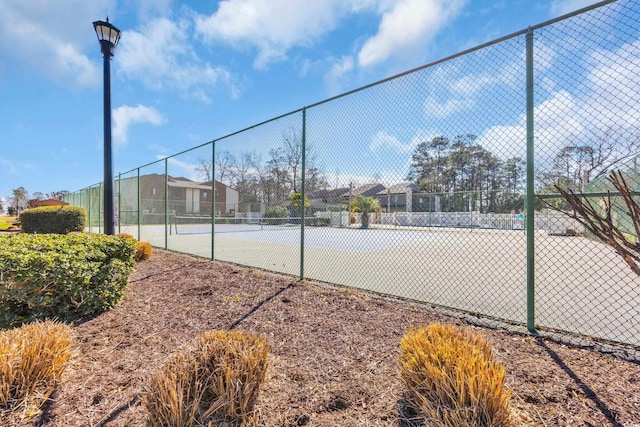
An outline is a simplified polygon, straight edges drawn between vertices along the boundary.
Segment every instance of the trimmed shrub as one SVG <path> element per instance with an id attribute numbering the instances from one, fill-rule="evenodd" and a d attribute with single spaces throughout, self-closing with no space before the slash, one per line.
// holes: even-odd
<path id="1" fill-rule="evenodd" d="M 314 226 L 329 226 L 330 224 L 330 218 L 318 217 L 312 217 L 310 218 L 306 218 L 305 221 L 305 225 Z"/>
<path id="2" fill-rule="evenodd" d="M 117 233 L 116 236 L 122 237 L 126 239 L 134 239 L 134 236 L 130 234 L 126 233 Z"/>
<path id="3" fill-rule="evenodd" d="M 448 427 L 472 426 L 477 427 L 500 427 L 513 425 L 509 409 L 510 390 L 504 388 L 505 368 L 493 359 L 491 345 L 480 336 L 470 331 L 462 331 L 454 327 L 440 324 L 434 324 L 426 328 L 410 330 L 401 340 L 400 370 L 402 379 L 408 390 L 407 401 L 424 420 L 426 425 Z"/>
<path id="4" fill-rule="evenodd" d="M 23 410 L 26 415 L 33 416 L 39 414 L 39 409 L 59 383 L 69 360 L 72 356 L 72 330 L 70 326 L 62 323 L 48 321 L 25 325 L 16 329 L 0 331 L 0 407 L 5 410 Z"/>
<path id="5" fill-rule="evenodd" d="M 75 231 L 84 231 L 86 224 L 86 211 L 84 208 L 71 206 L 47 206 L 43 207 L 28 209 L 21 213 L 20 218 L 23 231 L 27 233 L 50 234 L 65 234 Z"/>
<path id="6" fill-rule="evenodd" d="M 283 224 L 288 222 L 289 218 L 289 209 L 284 206 L 271 206 L 266 208 L 265 212 L 263 216 L 269 224 Z"/>
<path id="7" fill-rule="evenodd" d="M 134 257 L 135 261 L 140 261 L 149 259 L 152 255 L 152 248 L 150 244 L 151 243 L 139 241 L 136 244 L 136 249 Z"/>
<path id="8" fill-rule="evenodd" d="M 0 271 L 4 272 L 0 278 L 0 304 L 4 309 L 0 315 L 0 327 L 16 326 L 35 319 L 55 318 L 67 320 L 104 311 L 118 303 L 122 297 L 134 264 L 135 242 L 129 239 L 103 235 L 43 235 L 19 234 L 7 236 L 0 235 Z"/>
<path id="9" fill-rule="evenodd" d="M 143 403 L 149 413 L 148 426 L 181 426 L 186 427 L 207 425 L 212 426 L 241 426 L 254 420 L 253 408 L 266 373 L 268 354 L 268 344 L 263 336 L 240 331 L 232 331 L 228 332 L 216 330 L 207 332 L 198 337 L 195 346 L 175 355 L 158 371 L 151 377 L 144 394 Z"/>

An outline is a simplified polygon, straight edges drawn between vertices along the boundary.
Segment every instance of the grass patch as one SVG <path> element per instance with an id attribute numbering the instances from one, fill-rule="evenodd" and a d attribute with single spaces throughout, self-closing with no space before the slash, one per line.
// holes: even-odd
<path id="1" fill-rule="evenodd" d="M 400 366 L 402 379 L 408 390 L 408 402 L 424 420 L 426 425 L 441 427 L 504 427 L 513 425 L 509 408 L 510 390 L 504 388 L 505 376 L 505 368 L 492 358 L 492 346 L 479 335 L 467 330 L 463 331 L 449 325 L 433 324 L 427 328 L 411 329 L 401 340 Z"/>
<path id="2" fill-rule="evenodd" d="M 0 230 L 6 230 L 13 226 L 16 221 L 17 223 L 17 217 L 4 215 L 5 216 L 0 216 Z"/>
<path id="3" fill-rule="evenodd" d="M 268 354 L 268 345 L 266 339 L 260 335 L 238 331 L 227 332 L 217 330 L 204 333 L 197 340 L 195 346 L 176 354 L 158 371 L 153 375 L 146 388 L 143 402 L 149 414 L 148 426 L 242 426 L 254 421 L 253 408 L 266 373 Z"/>
<path id="4" fill-rule="evenodd" d="M 72 330 L 70 326 L 59 322 L 46 321 L 29 324 L 15 329 L 0 331 L 0 408 L 4 411 L 23 411 L 23 415 L 28 418 L 35 416 L 40 412 L 40 408 L 59 383 L 72 354 Z"/>

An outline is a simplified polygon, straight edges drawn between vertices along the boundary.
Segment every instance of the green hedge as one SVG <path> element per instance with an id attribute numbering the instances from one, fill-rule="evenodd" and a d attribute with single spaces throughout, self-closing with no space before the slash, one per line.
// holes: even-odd
<path id="1" fill-rule="evenodd" d="M 22 230 L 27 233 L 50 234 L 65 234 L 75 231 L 84 231 L 86 224 L 86 209 L 72 206 L 47 206 L 43 207 L 29 209 L 21 213 L 20 218 Z"/>
<path id="2" fill-rule="evenodd" d="M 264 214 L 263 215 L 264 218 L 276 218 L 280 219 L 283 218 L 288 219 L 289 217 L 289 210 L 287 207 L 283 206 L 271 206 L 266 209 Z"/>
<path id="3" fill-rule="evenodd" d="M 135 240 L 116 236 L 96 235 L 42 235 L 18 234 L 9 236 L 0 235 L 0 306 L 2 310 L 0 317 L 0 328 L 12 327 L 35 319 L 56 318 L 63 320 L 71 320 L 103 311 L 117 304 L 122 297 L 134 264 Z"/>
<path id="4" fill-rule="evenodd" d="M 314 226 L 329 226 L 330 224 L 330 218 L 316 217 L 313 217 L 309 218 L 305 218 L 305 225 Z"/>

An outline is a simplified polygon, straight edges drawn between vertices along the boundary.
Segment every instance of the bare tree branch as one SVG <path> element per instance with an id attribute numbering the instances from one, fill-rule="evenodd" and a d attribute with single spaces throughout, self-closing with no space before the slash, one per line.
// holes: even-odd
<path id="1" fill-rule="evenodd" d="M 636 235 L 636 242 L 630 241 L 621 229 L 612 212 L 614 206 L 611 200 L 611 193 L 608 191 L 606 196 L 602 196 L 603 209 L 596 208 L 583 193 L 576 194 L 572 189 L 564 189 L 556 184 L 555 187 L 572 208 L 573 212 L 568 212 L 558 209 L 544 201 L 547 206 L 576 220 L 605 244 L 612 246 L 615 250 L 625 261 L 634 273 L 640 276 L 640 243 L 637 238 L 640 234 L 640 206 L 634 198 L 634 193 L 630 188 L 622 173 L 618 171 L 612 171 L 607 179 L 615 188 L 624 202 L 626 209 L 625 213 L 631 219 Z"/>

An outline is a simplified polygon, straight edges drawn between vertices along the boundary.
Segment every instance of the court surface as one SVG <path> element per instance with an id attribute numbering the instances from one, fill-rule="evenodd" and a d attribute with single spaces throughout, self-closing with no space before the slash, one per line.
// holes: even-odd
<path id="1" fill-rule="evenodd" d="M 381 228 L 377 229 L 306 227 L 304 235 L 304 277 L 453 308 L 524 324 L 527 318 L 526 235 L 523 231 L 438 228 Z M 536 325 L 634 345 L 640 345 L 640 282 L 617 254 L 609 247 L 582 237 L 549 236 L 545 231 L 535 233 L 535 277 Z M 299 226 L 274 228 L 266 226 L 249 232 L 222 226 L 215 234 L 214 250 L 215 259 L 287 274 L 299 277 L 301 265 L 301 234 Z M 178 234 L 164 235 L 165 226 L 142 226 L 139 237 L 155 246 L 168 249 L 210 258 L 212 246 L 210 234 Z M 137 227 L 122 227 L 121 231 L 137 236 Z"/>

